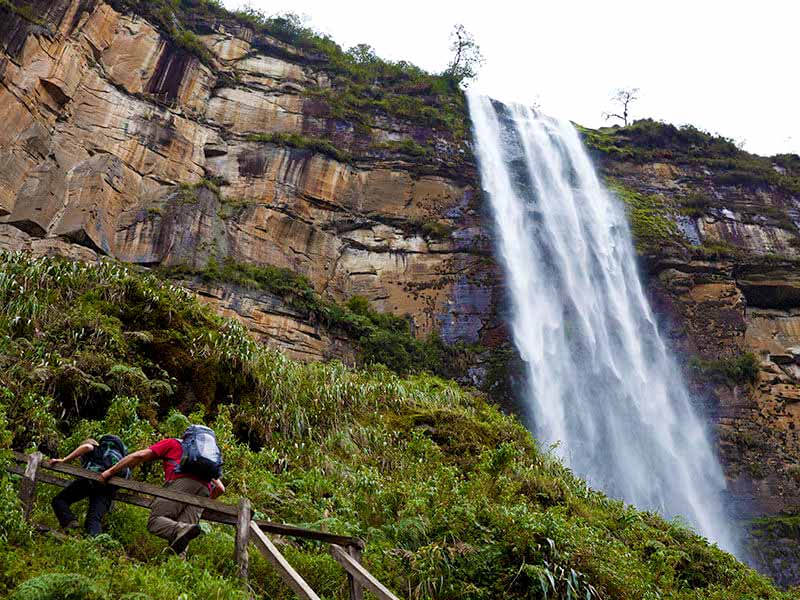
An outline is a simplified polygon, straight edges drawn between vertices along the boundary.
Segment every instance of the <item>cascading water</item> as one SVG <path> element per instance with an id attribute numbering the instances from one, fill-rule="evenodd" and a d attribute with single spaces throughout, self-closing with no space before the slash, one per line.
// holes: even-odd
<path id="1" fill-rule="evenodd" d="M 540 115 L 522 106 L 509 106 L 470 93 L 469 102 L 475 135 L 482 185 L 493 205 L 500 255 L 505 267 L 513 310 L 512 328 L 515 343 L 527 367 L 529 414 L 537 437 L 546 444 L 559 443 L 556 451 L 573 470 L 595 487 L 644 509 L 655 510 L 669 517 L 680 515 L 723 548 L 735 552 L 735 542 L 725 518 L 720 496 L 726 483 L 701 421 L 695 413 L 686 387 L 658 331 L 638 277 L 633 246 L 624 213 L 615 198 L 602 187 L 573 125 Z"/>

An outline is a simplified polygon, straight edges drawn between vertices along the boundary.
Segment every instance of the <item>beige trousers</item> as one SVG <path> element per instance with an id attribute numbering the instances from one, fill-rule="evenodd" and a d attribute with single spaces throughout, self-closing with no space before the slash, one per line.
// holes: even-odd
<path id="1" fill-rule="evenodd" d="M 147 527 L 150 532 L 171 542 L 189 527 L 199 522 L 203 511 L 200 507 L 189 506 L 175 501 L 159 498 L 154 498 L 151 509 Z M 207 485 L 190 478 L 186 477 L 171 481 L 164 486 L 171 490 L 200 496 L 209 497 L 209 491 Z"/>

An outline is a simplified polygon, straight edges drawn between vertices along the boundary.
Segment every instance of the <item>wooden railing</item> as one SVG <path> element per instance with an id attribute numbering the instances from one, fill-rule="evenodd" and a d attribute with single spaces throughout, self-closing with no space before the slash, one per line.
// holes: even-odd
<path id="1" fill-rule="evenodd" d="M 108 483 L 118 488 L 114 501 L 150 508 L 153 496 L 203 508 L 202 519 L 236 527 L 234 557 L 238 566 L 239 576 L 246 582 L 248 577 L 249 563 L 248 549 L 250 542 L 272 563 L 285 583 L 300 597 L 309 600 L 319 600 L 318 596 L 291 566 L 266 533 L 317 541 L 329 544 L 332 556 L 344 569 L 348 576 L 351 600 L 362 600 L 364 587 L 381 600 L 399 600 L 361 565 L 361 554 L 365 546 L 364 541 L 359 538 L 340 535 L 252 518 L 252 507 L 248 498 L 241 498 L 237 506 L 202 497 L 175 491 L 150 484 L 113 476 Z M 93 481 L 100 481 L 99 475 L 92 471 L 66 464 L 50 465 L 39 452 L 29 455 L 13 452 L 14 463 L 7 467 L 8 471 L 21 476 L 20 493 L 25 518 L 30 521 L 38 483 L 66 487 L 72 480 L 50 474 L 50 472 Z"/>

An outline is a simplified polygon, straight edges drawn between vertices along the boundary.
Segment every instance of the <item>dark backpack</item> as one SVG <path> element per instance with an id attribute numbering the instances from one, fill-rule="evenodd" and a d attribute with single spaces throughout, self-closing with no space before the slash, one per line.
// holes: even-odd
<path id="1" fill-rule="evenodd" d="M 126 446 L 119 437 L 112 435 L 104 435 L 98 441 L 98 446 L 91 452 L 86 455 L 83 461 L 84 468 L 97 472 L 102 472 L 114 465 L 124 458 L 128 453 Z M 118 475 L 125 478 L 129 478 L 131 473 L 130 469 L 126 469 Z"/>
<path id="2" fill-rule="evenodd" d="M 214 431 L 207 427 L 200 425 L 192 425 L 185 431 L 181 441 L 182 449 L 182 455 L 180 463 L 176 469 L 177 473 L 193 475 L 205 481 L 210 481 L 221 477 L 223 460 L 221 452 L 217 444 Z"/>

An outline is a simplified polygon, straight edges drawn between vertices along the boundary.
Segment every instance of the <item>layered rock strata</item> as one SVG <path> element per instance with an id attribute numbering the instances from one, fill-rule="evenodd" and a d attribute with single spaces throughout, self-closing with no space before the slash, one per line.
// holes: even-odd
<path id="1" fill-rule="evenodd" d="M 72 243 L 98 254 L 145 266 L 187 264 L 200 269 L 211 259 L 286 267 L 307 277 L 321 294 L 342 300 L 357 294 L 368 298 L 376 309 L 409 316 L 418 336 L 440 330 L 447 341 L 479 342 L 492 332 L 497 272 L 491 260 L 491 248 L 482 231 L 470 148 L 445 132 L 381 115 L 369 127 L 335 117 L 320 91 L 335 91 L 324 59 L 228 20 L 203 22 L 197 29 L 211 59 L 204 61 L 178 46 L 151 22 L 100 0 L 33 1 L 37 24 L 10 12 L 0 25 L 0 114 L 5 125 L 0 132 L 0 222 L 29 236 L 12 244 L 41 247 Z M 316 328 L 320 343 L 306 344 L 302 352 L 286 330 L 305 327 L 272 299 L 263 301 L 250 292 L 239 301 L 217 299 L 239 315 L 263 340 L 313 360 L 336 356 L 334 335 Z M 355 158 L 340 160 L 314 150 L 261 141 L 276 133 L 326 139 Z M 436 147 L 436 155 L 422 165 L 391 149 L 407 141 Z M 209 179 L 219 186 L 219 194 L 196 185 Z"/>

